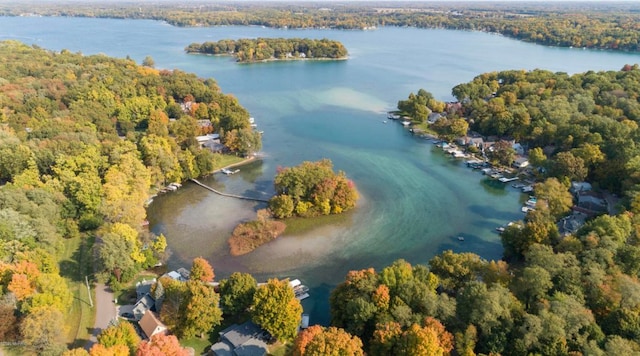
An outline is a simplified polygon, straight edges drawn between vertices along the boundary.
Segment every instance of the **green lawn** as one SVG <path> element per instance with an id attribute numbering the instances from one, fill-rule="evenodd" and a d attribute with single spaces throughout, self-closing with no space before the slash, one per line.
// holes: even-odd
<path id="1" fill-rule="evenodd" d="M 219 160 L 215 165 L 215 170 L 219 169 L 233 165 L 241 162 L 245 160 L 246 158 L 239 156 L 233 155 L 229 155 L 223 154 L 225 155 L 219 155 Z"/>
<path id="2" fill-rule="evenodd" d="M 70 309 L 65 313 L 67 330 L 66 337 L 67 343 L 72 347 L 83 347 L 89 339 L 95 320 L 95 310 L 91 308 L 88 293 L 85 282 L 85 276 L 89 276 L 92 272 L 90 251 L 94 241 L 94 237 L 80 237 L 64 240 L 64 251 L 59 261 L 61 274 L 67 281 L 74 298 Z M 95 300 L 95 294 L 92 290 L 92 300 Z"/>

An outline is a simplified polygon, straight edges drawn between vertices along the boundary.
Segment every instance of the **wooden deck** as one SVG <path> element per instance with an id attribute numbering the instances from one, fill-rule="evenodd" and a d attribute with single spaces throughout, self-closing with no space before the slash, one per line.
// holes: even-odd
<path id="1" fill-rule="evenodd" d="M 202 183 L 195 179 L 189 179 L 189 180 L 198 185 L 210 191 L 220 195 L 222 196 L 235 198 L 245 200 L 261 202 L 268 202 L 268 200 L 257 198 L 248 197 L 239 195 L 224 193 Z"/>

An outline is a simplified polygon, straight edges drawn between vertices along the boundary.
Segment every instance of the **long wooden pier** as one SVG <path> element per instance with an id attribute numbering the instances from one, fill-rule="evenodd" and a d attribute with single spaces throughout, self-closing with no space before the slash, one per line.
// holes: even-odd
<path id="1" fill-rule="evenodd" d="M 224 193 L 202 183 L 195 179 L 189 179 L 189 180 L 198 185 L 212 192 L 213 192 L 222 196 L 235 198 L 245 200 L 261 202 L 268 202 L 268 200 L 257 198 L 248 197 L 239 195 Z"/>

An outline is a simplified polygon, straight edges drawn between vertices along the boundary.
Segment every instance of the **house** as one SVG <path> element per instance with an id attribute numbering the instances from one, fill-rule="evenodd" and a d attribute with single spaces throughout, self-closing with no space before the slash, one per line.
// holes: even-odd
<path id="1" fill-rule="evenodd" d="M 166 333 L 168 328 L 156 317 L 152 311 L 147 310 L 142 318 L 138 323 L 138 324 L 144 333 L 149 339 L 153 336 L 157 334 Z"/>
<path id="2" fill-rule="evenodd" d="M 154 307 L 155 303 L 154 299 L 152 298 L 150 294 L 145 294 L 134 306 L 132 312 L 136 321 L 140 321 L 148 310 L 149 311 Z"/>
<path id="3" fill-rule="evenodd" d="M 529 162 L 527 158 L 522 156 L 518 156 L 514 161 L 513 166 L 516 168 L 524 168 L 528 166 L 529 166 Z"/>
<path id="4" fill-rule="evenodd" d="M 206 134 L 208 135 L 196 136 L 196 140 L 197 140 L 201 148 L 206 148 L 214 152 L 221 152 L 224 150 L 225 146 L 221 143 L 219 134 Z"/>
<path id="5" fill-rule="evenodd" d="M 456 141 L 459 145 L 463 145 L 469 147 L 473 146 L 478 148 L 481 149 L 483 145 L 484 141 L 482 137 L 478 136 L 465 136 L 457 139 Z"/>
<path id="6" fill-rule="evenodd" d="M 513 143 L 512 146 L 517 155 L 523 155 L 525 154 L 525 150 L 523 146 L 519 143 Z"/>
<path id="7" fill-rule="evenodd" d="M 576 181 L 572 182 L 571 183 L 570 191 L 575 194 L 578 194 L 582 192 L 590 191 L 592 190 L 592 186 L 590 183 L 586 182 L 574 182 Z"/>
<path id="8" fill-rule="evenodd" d="M 578 201 L 577 206 L 584 211 L 591 215 L 596 215 L 608 212 L 608 203 L 598 194 L 594 192 L 590 191 L 583 191 L 578 193 L 577 200 Z"/>
<path id="9" fill-rule="evenodd" d="M 433 112 L 428 115 L 427 121 L 429 124 L 433 124 L 439 120 L 443 118 L 443 116 L 441 113 L 437 113 Z"/>
<path id="10" fill-rule="evenodd" d="M 249 321 L 242 324 L 235 324 L 220 332 L 220 342 L 211 346 L 210 354 L 218 356 L 262 356 L 267 354 L 267 345 L 264 340 L 268 334 L 257 325 Z"/>
<path id="11" fill-rule="evenodd" d="M 151 289 L 153 285 L 156 281 L 155 277 L 154 279 L 148 280 L 144 280 L 136 283 L 136 301 L 138 301 L 143 298 L 146 294 L 150 294 L 151 293 Z"/>
<path id="12" fill-rule="evenodd" d="M 182 267 L 174 271 L 171 271 L 163 275 L 164 276 L 162 277 L 167 276 L 172 279 L 183 282 L 188 281 L 190 276 L 190 272 L 186 269 Z"/>

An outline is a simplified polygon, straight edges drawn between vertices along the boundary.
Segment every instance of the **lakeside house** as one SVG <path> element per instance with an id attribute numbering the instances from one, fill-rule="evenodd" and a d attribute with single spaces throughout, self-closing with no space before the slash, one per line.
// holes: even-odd
<path id="1" fill-rule="evenodd" d="M 136 321 L 140 321 L 148 310 L 149 311 L 154 307 L 155 303 L 154 299 L 152 298 L 150 294 L 145 294 L 141 299 L 137 301 L 133 308 L 132 313 Z"/>
<path id="2" fill-rule="evenodd" d="M 263 356 L 267 354 L 267 345 L 265 340 L 269 338 L 268 333 L 252 322 L 248 321 L 242 324 L 235 324 L 223 330 L 219 333 L 220 337 L 220 341 L 212 345 L 208 355 L 223 356 Z"/>
<path id="3" fill-rule="evenodd" d="M 155 315 L 151 310 L 147 310 L 142 318 L 138 323 L 138 324 L 148 339 L 157 334 L 164 334 L 169 330 Z"/>
<path id="4" fill-rule="evenodd" d="M 151 293 L 151 289 L 154 283 L 155 284 L 156 283 L 156 279 L 154 278 L 150 280 L 143 280 L 136 283 L 136 301 L 138 301 L 144 297 L 146 295 Z"/>
<path id="5" fill-rule="evenodd" d="M 188 281 L 190 276 L 190 271 L 182 267 L 176 270 L 165 273 L 162 277 L 167 276 L 172 279 L 179 281 L 184 282 Z"/>
<path id="6" fill-rule="evenodd" d="M 221 143 L 219 134 L 206 134 L 208 135 L 197 136 L 196 138 L 201 148 L 205 148 L 217 153 L 224 151 L 226 147 Z"/>
<path id="7" fill-rule="evenodd" d="M 520 169 L 529 166 L 529 162 L 527 158 L 523 156 L 517 156 L 514 161 L 513 164 L 514 167 Z"/>

